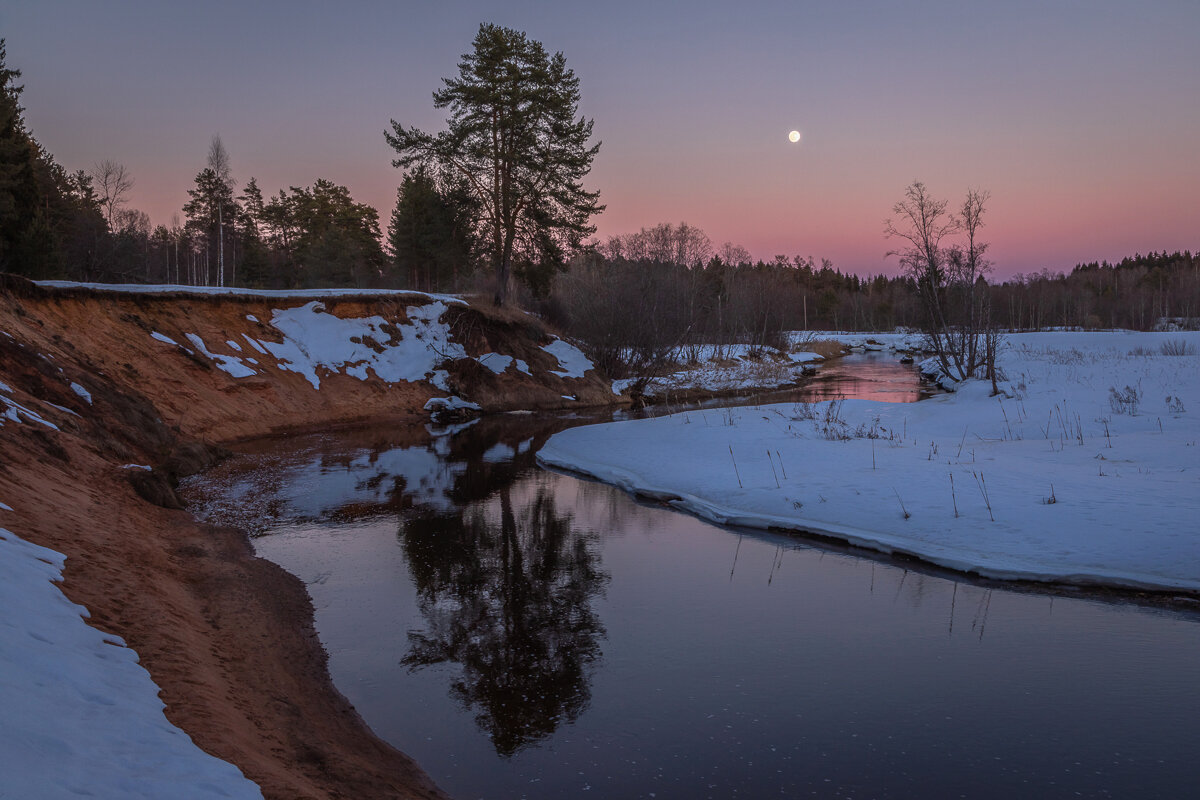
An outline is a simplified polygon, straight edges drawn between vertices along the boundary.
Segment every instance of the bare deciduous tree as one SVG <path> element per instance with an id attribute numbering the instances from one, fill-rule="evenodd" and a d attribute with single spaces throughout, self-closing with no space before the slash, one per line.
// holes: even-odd
<path id="1" fill-rule="evenodd" d="M 925 315 L 925 333 L 944 373 L 956 381 L 973 376 L 982 366 L 996 389 L 995 358 L 1000 336 L 991 322 L 989 296 L 985 276 L 991 265 L 983 256 L 989 246 L 978 239 L 984 212 L 990 195 L 987 191 L 969 190 L 958 215 L 949 212 L 947 201 L 933 198 L 923 183 L 915 181 L 905 190 L 905 198 L 892 208 L 896 218 L 886 219 L 884 231 L 887 238 L 904 240 L 905 245 L 887 253 L 898 256 L 903 267 L 916 284 Z M 944 239 L 962 234 L 966 242 L 943 246 Z"/>
<path id="2" fill-rule="evenodd" d="M 115 230 L 114 224 L 118 211 L 128 198 L 129 193 L 134 185 L 134 181 L 124 165 L 113 160 L 105 159 L 94 166 L 91 175 L 107 220 L 110 230 Z"/>

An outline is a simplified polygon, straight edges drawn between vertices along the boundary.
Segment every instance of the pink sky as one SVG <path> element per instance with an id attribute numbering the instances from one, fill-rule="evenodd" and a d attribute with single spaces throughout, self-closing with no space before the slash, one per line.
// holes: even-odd
<path id="1" fill-rule="evenodd" d="M 695 3 L 685 11 L 640 3 L 576 7 L 572 4 L 451 2 L 427 6 L 364 1 L 340 7 L 219 2 L 189 9 L 150 2 L 14 1 L 0 16 L 11 66 L 24 71 L 26 118 L 35 135 L 67 169 L 86 169 L 106 157 L 127 164 L 137 182 L 130 203 L 164 224 L 181 208 L 213 134 L 221 134 L 241 183 L 253 175 L 268 194 L 323 177 L 348 186 L 356 199 L 377 207 L 386 226 L 400 177 L 381 134 L 391 118 L 435 131 L 443 122 L 429 95 L 455 68 L 482 20 L 515 27 L 563 54 L 581 80 L 582 110 L 604 143 L 588 182 L 609 208 L 596 222 L 602 237 L 664 222 L 686 221 L 704 229 L 717 245 L 730 240 L 766 260 L 778 253 L 830 258 L 840 269 L 866 274 L 897 269 L 884 257 L 883 221 L 910 181 L 923 180 L 934 194 L 958 202 L 969 186 L 992 191 L 986 231 L 1000 276 L 1155 250 L 1200 249 L 1200 67 L 1195 56 L 1200 4 L 1193 2 L 1016 2 L 984 5 L 934 1 L 912 4 Z M 798 146 L 786 140 L 792 128 L 805 134 Z"/>

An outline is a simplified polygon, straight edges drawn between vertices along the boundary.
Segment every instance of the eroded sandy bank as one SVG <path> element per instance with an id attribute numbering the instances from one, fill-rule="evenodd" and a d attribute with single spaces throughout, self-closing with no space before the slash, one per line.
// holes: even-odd
<path id="1" fill-rule="evenodd" d="M 276 566 L 256 557 L 242 531 L 200 525 L 184 510 L 159 507 L 143 497 L 171 504 L 170 479 L 205 465 L 207 451 L 187 447 L 196 440 L 225 443 L 300 428 L 362 423 L 374 419 L 420 419 L 425 400 L 448 393 L 426 381 L 387 381 L 325 371 L 318 390 L 304 376 L 275 366 L 258 352 L 255 375 L 238 378 L 182 344 L 187 333 L 200 337 L 213 352 L 237 354 L 226 342 L 281 339 L 269 323 L 273 311 L 289 303 L 269 298 L 154 297 L 74 291 L 47 291 L 12 282 L 0 286 L 0 378 L 9 401 L 32 414 L 15 411 L 0 424 L 0 498 L 7 506 L 0 523 L 22 537 L 67 555 L 63 592 L 92 612 L 91 625 L 124 637 L 160 688 L 167 716 L 207 752 L 230 761 L 273 798 L 444 797 L 413 761 L 374 736 L 327 678 L 326 657 L 312 627 L 312 609 L 304 585 Z M 456 307 L 446 320 L 468 357 L 445 365 L 450 389 L 492 411 L 515 407 L 547 408 L 613 402 L 612 390 L 598 376 L 568 377 L 546 349 L 547 335 L 536 325 L 515 315 L 490 315 Z M 406 304 L 394 297 L 327 300 L 324 312 L 347 320 L 376 314 L 395 326 L 394 340 L 370 343 L 383 349 L 403 338 Z M 497 372 L 477 356 L 502 353 L 527 368 Z"/>

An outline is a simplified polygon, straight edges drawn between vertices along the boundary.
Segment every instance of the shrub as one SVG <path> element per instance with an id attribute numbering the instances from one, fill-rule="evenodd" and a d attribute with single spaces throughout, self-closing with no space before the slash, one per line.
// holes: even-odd
<path id="1" fill-rule="evenodd" d="M 1114 413 L 1135 416 L 1142 396 L 1140 389 L 1127 385 L 1123 390 L 1119 390 L 1114 387 L 1110 387 L 1110 406 Z"/>
<path id="2" fill-rule="evenodd" d="M 1165 356 L 1187 356 L 1196 354 L 1196 348 L 1184 339 L 1164 340 L 1160 345 L 1160 353 Z"/>

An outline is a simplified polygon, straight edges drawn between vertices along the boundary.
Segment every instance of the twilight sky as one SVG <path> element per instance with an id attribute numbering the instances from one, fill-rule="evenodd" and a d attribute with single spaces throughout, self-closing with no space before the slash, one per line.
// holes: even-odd
<path id="1" fill-rule="evenodd" d="M 482 21 L 518 28 L 564 56 L 581 80 L 581 109 L 603 144 L 589 180 L 609 209 L 596 220 L 600 237 L 681 219 L 704 229 L 715 243 L 741 243 L 757 258 L 797 254 L 831 258 L 842 271 L 895 274 L 881 226 L 906 185 L 917 178 L 954 205 L 970 186 L 993 193 L 985 233 L 1001 276 L 1155 250 L 1200 249 L 1200 3 L 1195 0 L 1019 0 L 764 2 L 419 2 L 169 2 L 165 0 L 3 0 L 0 19 L 10 67 L 22 70 L 27 122 L 38 139 L 70 171 L 109 158 L 126 164 L 137 182 L 130 203 L 164 224 L 181 208 L 214 134 L 221 134 L 240 184 L 255 176 L 266 194 L 323 177 L 348 186 L 356 199 L 376 206 L 385 228 L 400 178 L 382 134 L 390 119 L 439 131 L 446 115 L 434 109 L 430 94 L 452 75 Z M 804 133 L 800 145 L 788 143 L 792 128 Z"/>

